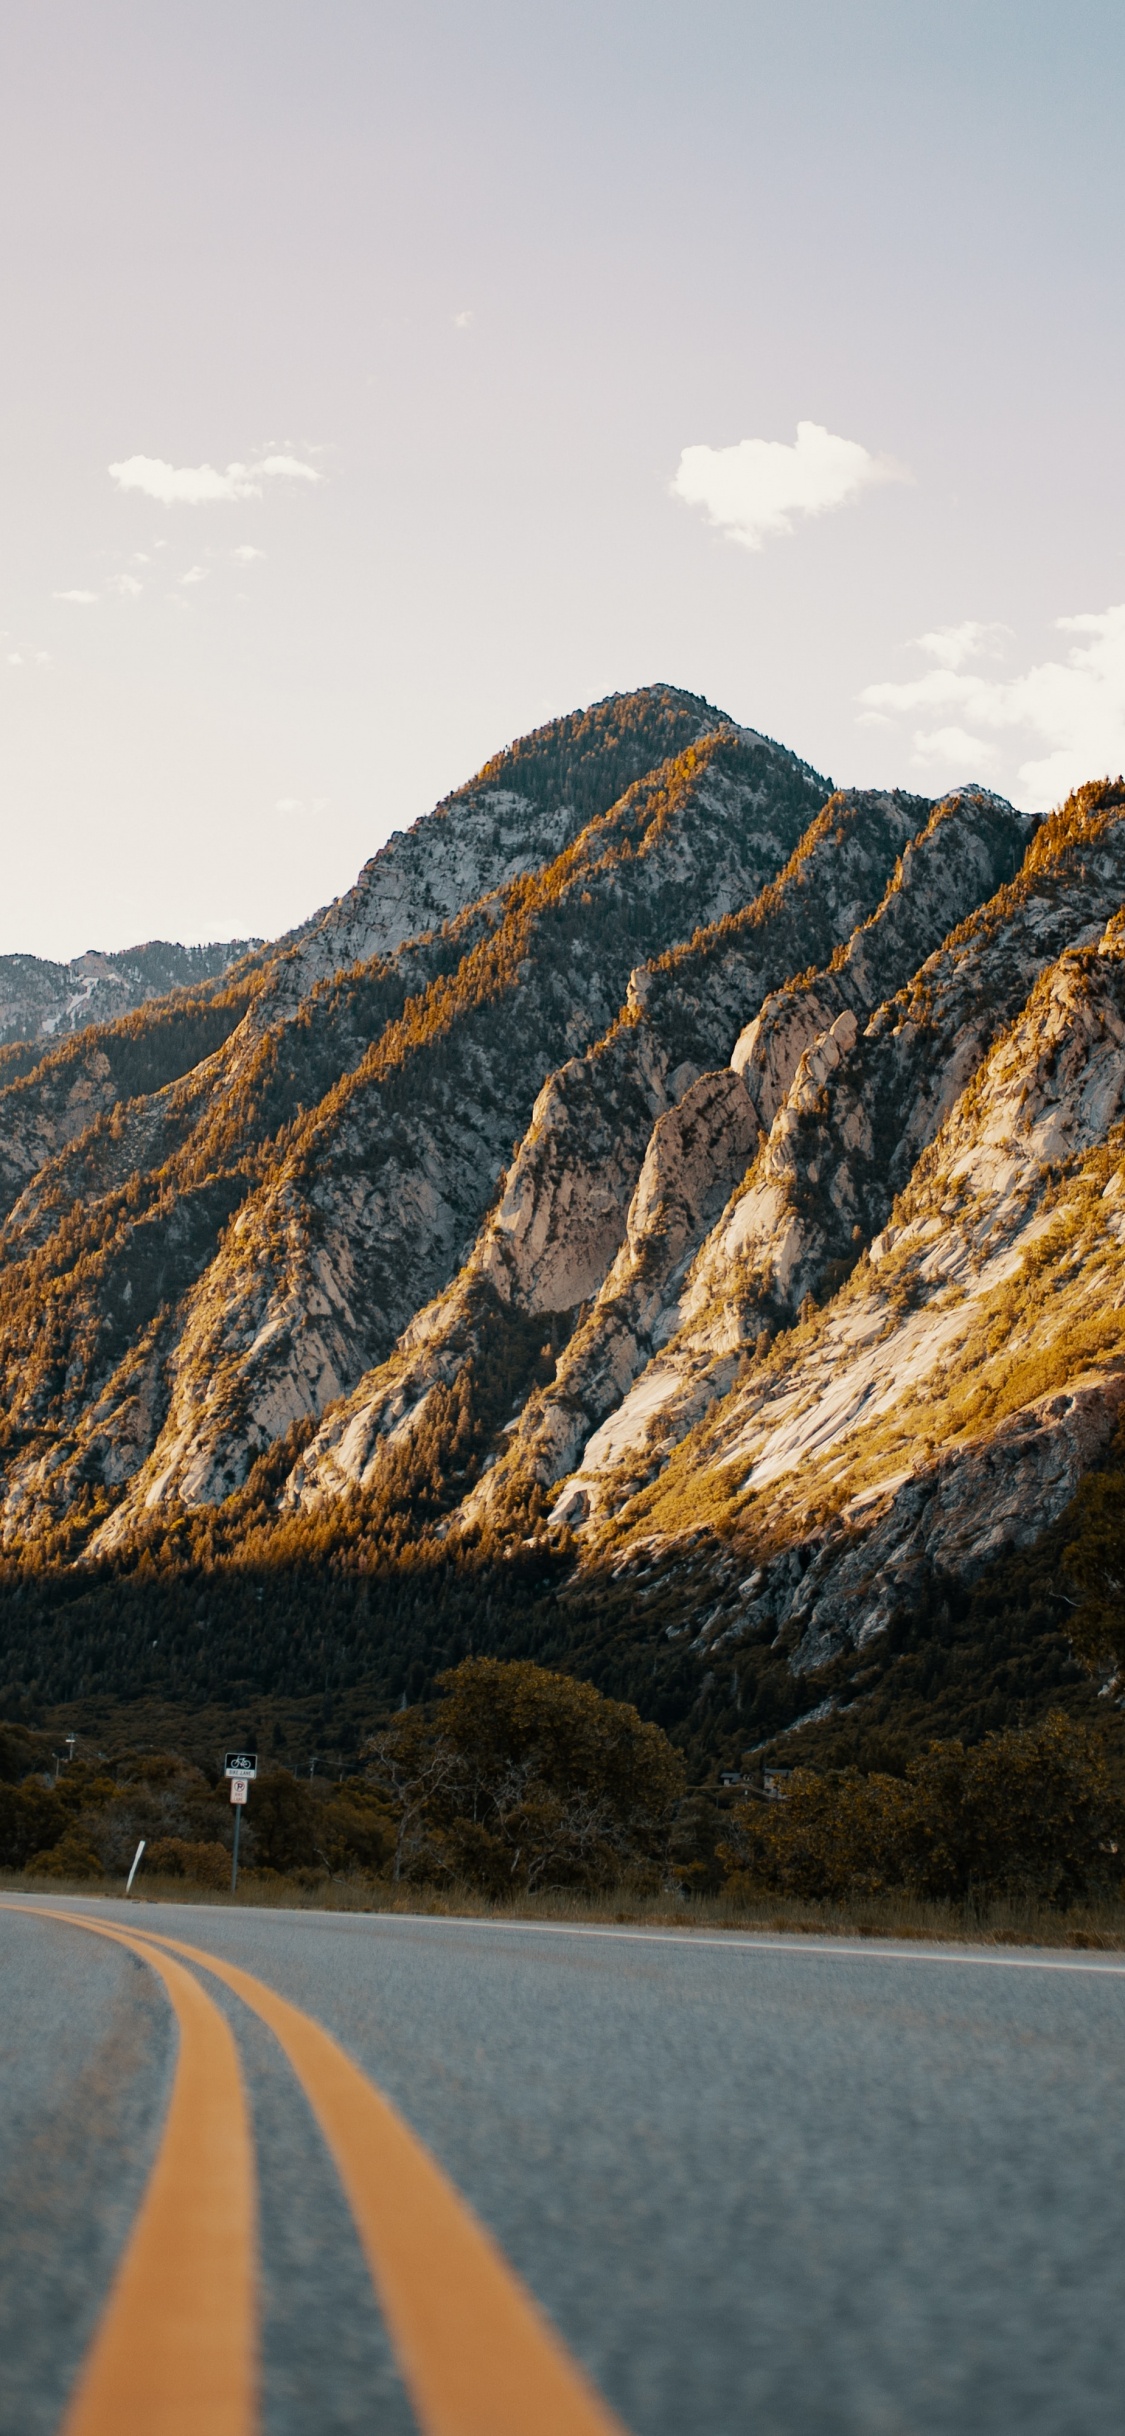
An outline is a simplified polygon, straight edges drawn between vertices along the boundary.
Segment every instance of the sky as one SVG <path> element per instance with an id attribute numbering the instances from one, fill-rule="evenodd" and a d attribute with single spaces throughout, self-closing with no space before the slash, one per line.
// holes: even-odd
<path id="1" fill-rule="evenodd" d="M 1035 810 L 1125 762 L 1125 335 L 1118 102 L 1125 77 L 1125 10 L 1098 0 L 544 0 L 190 0 L 13 0 L 0 19 L 3 387 L 0 391 L 0 949 L 61 958 L 143 940 L 273 936 L 350 884 L 364 859 L 514 737 L 604 694 L 659 680 L 686 687 L 794 749 L 839 784 L 897 784 L 928 795 L 975 777 Z"/>

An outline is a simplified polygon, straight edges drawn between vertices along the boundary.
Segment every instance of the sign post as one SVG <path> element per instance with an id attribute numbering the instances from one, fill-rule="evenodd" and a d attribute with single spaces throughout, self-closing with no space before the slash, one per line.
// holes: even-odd
<path id="1" fill-rule="evenodd" d="M 231 1786 L 230 1801 L 235 1807 L 234 1834 L 232 1857 L 231 1892 L 235 1893 L 237 1889 L 241 1810 L 247 1801 L 249 1781 L 257 1776 L 257 1752 L 227 1752 L 223 1771 Z"/>

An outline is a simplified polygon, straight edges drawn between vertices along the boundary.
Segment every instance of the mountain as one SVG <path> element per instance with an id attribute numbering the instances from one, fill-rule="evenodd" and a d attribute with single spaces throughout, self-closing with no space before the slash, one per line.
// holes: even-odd
<path id="1" fill-rule="evenodd" d="M 92 949 L 63 965 L 25 954 L 0 955 L 0 1045 L 39 1043 L 109 1021 L 142 1005 L 218 977 L 263 942 L 246 940 L 185 947 L 164 941 L 153 941 L 109 955 Z"/>
<path id="2" fill-rule="evenodd" d="M 943 797 L 835 788 L 796 756 L 689 694 L 661 686 L 608 700 L 521 740 L 368 862 L 351 892 L 282 941 L 0 1070 L 0 1682 L 31 1698 L 312 1694 L 335 1700 L 415 1697 L 464 1648 L 542 1655 L 635 1700 L 713 1764 L 776 1741 L 802 1754 L 1013 1719 L 1050 1699 L 1097 1700 L 1068 1646 L 1064 1550 L 1088 1479 L 1113 1461 L 1125 1376 L 1125 782 L 1095 782 L 1039 823 L 976 784 Z"/>

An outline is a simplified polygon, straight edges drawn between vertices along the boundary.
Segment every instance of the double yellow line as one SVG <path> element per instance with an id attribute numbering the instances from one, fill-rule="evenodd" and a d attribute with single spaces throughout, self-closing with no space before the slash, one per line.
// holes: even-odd
<path id="1" fill-rule="evenodd" d="M 236 2044 L 225 2017 L 179 1956 L 226 1984 L 274 2033 L 308 2099 L 343 2184 L 422 2436 L 625 2436 L 624 2429 L 579 2368 L 491 2237 L 396 2109 L 317 2022 L 248 1973 L 180 1940 L 20 1902 L 6 1906 L 107 1937 L 144 1959 L 160 1976 L 177 2017 L 179 2044 L 172 2094 L 157 2158 L 122 2261 L 63 2424 L 62 2436 L 253 2436 L 258 2424 L 258 2294 L 254 2150 Z"/>

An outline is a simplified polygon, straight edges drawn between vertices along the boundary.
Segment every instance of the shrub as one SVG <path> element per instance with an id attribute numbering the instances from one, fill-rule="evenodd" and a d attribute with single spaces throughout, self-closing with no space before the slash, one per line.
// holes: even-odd
<path id="1" fill-rule="evenodd" d="M 1078 1490 L 1069 1515 L 1075 1536 L 1065 1549 L 1063 1561 L 1066 1572 L 1080 1592 L 1080 1604 L 1072 1614 L 1068 1628 L 1074 1646 L 1090 1664 L 1108 1657 L 1120 1666 L 1125 1663 L 1125 1467 L 1125 1428 L 1118 1428 L 1114 1448 L 1116 1467 L 1087 1475 Z"/>
<path id="2" fill-rule="evenodd" d="M 408 1710 L 371 1747 L 371 1777 L 393 1804 L 395 1828 L 394 1876 L 466 1880 L 490 1895 L 553 1886 L 610 1885 L 623 1876 L 656 1885 L 666 1865 L 670 1824 L 683 1787 L 682 1764 L 661 1730 L 627 1704 L 603 1698 L 592 1686 L 524 1662 L 469 1659 L 437 1680 L 443 1697 L 436 1713 Z"/>
<path id="3" fill-rule="evenodd" d="M 146 1847 L 141 1866 L 156 1874 L 187 1879 L 203 1887 L 222 1888 L 229 1885 L 231 1873 L 231 1854 L 219 1841 L 194 1843 L 176 1835 L 156 1839 Z"/>
<path id="4" fill-rule="evenodd" d="M 968 1751 L 957 1741 L 936 1743 L 900 1777 L 851 1771 L 823 1776 L 797 1771 L 783 1801 L 759 1807 L 748 1802 L 720 1850 L 733 1891 L 779 1890 L 805 1898 L 863 1896 L 900 1888 L 924 1898 L 963 1900 L 971 1894 L 1021 1896 L 1061 1906 L 1120 1888 L 1125 1848 L 1125 1809 L 1100 1737 L 1056 1712 L 1034 1728 L 990 1735 Z"/>
<path id="5" fill-rule="evenodd" d="M 23 1869 L 38 1855 L 49 1851 L 64 1835 L 70 1822 L 67 1808 L 56 1790 L 34 1779 L 18 1787 L 0 1783 L 0 1867 Z"/>
<path id="6" fill-rule="evenodd" d="M 27 1864 L 27 1874 L 65 1878 L 91 1879 L 103 1876 L 101 1860 L 79 1834 L 71 1831 L 49 1849 L 38 1852 Z"/>
<path id="7" fill-rule="evenodd" d="M 246 1816 L 250 1856 L 255 1866 L 285 1874 L 301 1868 L 317 1865 L 321 1859 L 317 1829 L 317 1807 L 309 1787 L 284 1769 L 276 1769 L 256 1782 Z"/>

